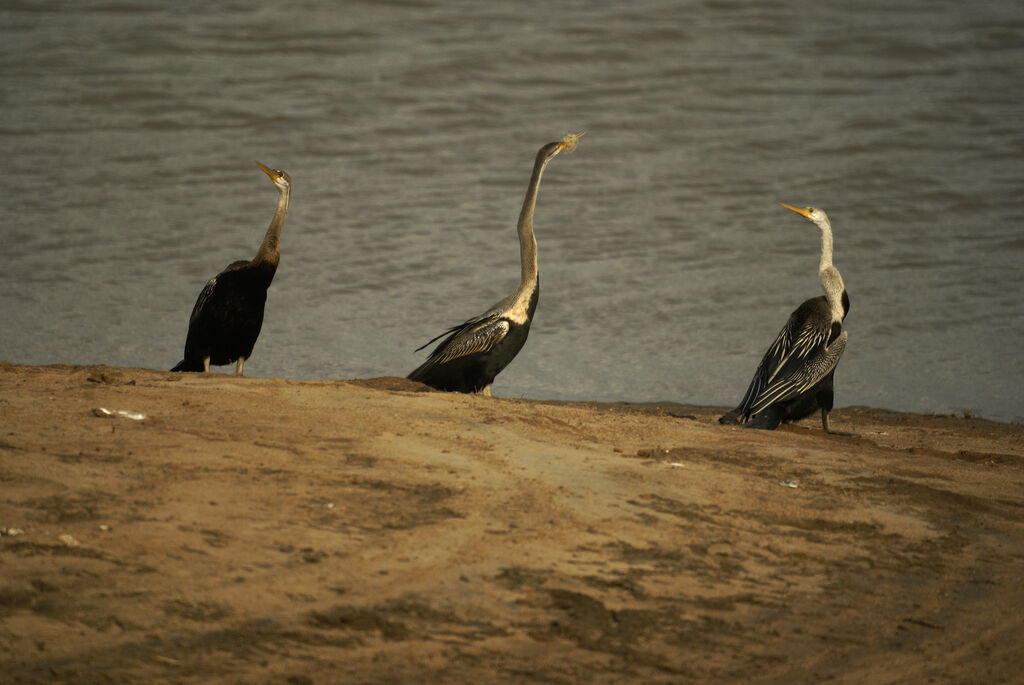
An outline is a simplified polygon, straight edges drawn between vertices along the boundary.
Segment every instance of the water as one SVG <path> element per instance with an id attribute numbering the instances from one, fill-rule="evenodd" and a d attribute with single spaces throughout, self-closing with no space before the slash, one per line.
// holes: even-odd
<path id="1" fill-rule="evenodd" d="M 447 327 L 482 311 L 515 287 L 519 274 L 515 224 L 536 149 L 570 131 L 588 130 L 576 153 L 556 157 L 545 174 L 536 214 L 542 278 L 540 305 L 528 345 L 494 385 L 496 394 L 517 397 L 734 404 L 788 313 L 817 294 L 818 230 L 774 201 L 824 207 L 836 228 L 836 261 L 852 297 L 847 351 L 837 371 L 837 403 L 929 412 L 970 411 L 1001 420 L 1024 421 L 1021 264 L 1024 253 L 1024 6 L 1017 0 L 982 3 L 877 0 L 832 7 L 806 2 L 474 3 L 401 1 L 256 3 L 22 2 L 0 4 L 0 88 L 5 115 L 0 125 L 6 210 L 0 279 L 0 358 L 19 363 L 102 363 L 167 369 L 180 359 L 189 312 L 204 282 L 230 262 L 254 255 L 273 210 L 277 192 L 251 160 L 288 170 L 295 183 L 280 265 L 248 376 L 305 379 L 405 375 L 423 358 L 412 350 Z"/>

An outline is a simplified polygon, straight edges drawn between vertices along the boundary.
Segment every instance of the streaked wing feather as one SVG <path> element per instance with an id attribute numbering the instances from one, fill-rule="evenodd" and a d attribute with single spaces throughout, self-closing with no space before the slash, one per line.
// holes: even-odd
<path id="1" fill-rule="evenodd" d="M 190 317 L 190 326 L 198 319 L 204 308 L 213 297 L 216 289 L 217 281 L 217 276 L 209 280 L 199 295 L 197 299 Z"/>
<path id="2" fill-rule="evenodd" d="M 830 326 L 821 318 L 820 305 L 817 297 L 805 302 L 793 312 L 760 362 L 744 396 L 736 411 L 746 418 L 754 413 L 753 406 L 761 404 L 761 400 L 768 388 L 772 386 L 802 366 L 807 359 L 825 346 L 831 331 Z"/>
<path id="3" fill-rule="evenodd" d="M 749 417 L 749 408 L 764 388 L 776 374 L 790 354 L 792 337 L 796 322 L 792 315 L 779 333 L 760 362 L 737 410 L 745 419 Z"/>
<path id="4" fill-rule="evenodd" d="M 803 357 L 800 364 L 787 364 L 786 370 L 763 388 L 752 400 L 749 411 L 752 416 L 774 404 L 794 398 L 811 389 L 834 369 L 843 353 L 849 335 L 844 331 L 831 345 L 819 347 L 817 354 Z"/>
<path id="5" fill-rule="evenodd" d="M 466 326 L 438 348 L 430 357 L 430 361 L 436 364 L 442 364 L 463 357 L 486 352 L 494 348 L 508 333 L 510 329 L 509 321 L 495 317 L 490 319 Z"/>
<path id="6" fill-rule="evenodd" d="M 485 314 L 470 319 L 445 330 L 416 349 L 415 351 L 420 351 L 436 341 L 446 336 L 458 335 L 458 332 L 484 321 L 497 320 L 496 316 L 492 314 Z M 431 354 L 436 354 L 440 348 Z"/>

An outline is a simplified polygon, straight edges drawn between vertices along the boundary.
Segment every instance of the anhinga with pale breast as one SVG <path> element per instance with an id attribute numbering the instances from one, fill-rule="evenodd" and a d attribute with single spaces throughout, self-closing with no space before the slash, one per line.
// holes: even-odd
<path id="1" fill-rule="evenodd" d="M 525 344 L 538 301 L 539 287 L 537 248 L 533 227 L 533 215 L 542 174 L 548 162 L 563 150 L 573 150 L 583 131 L 543 146 L 537 153 L 530 181 L 519 219 L 518 226 L 521 260 L 521 280 L 518 288 L 483 314 L 451 328 L 429 341 L 418 349 L 422 349 L 443 336 L 447 336 L 433 351 L 425 362 L 409 374 L 408 378 L 440 390 L 490 395 L 492 381 L 512 360 Z"/>
<path id="2" fill-rule="evenodd" d="M 260 169 L 270 177 L 279 192 L 277 207 L 256 256 L 250 261 L 235 261 L 209 281 L 198 296 L 190 317 L 183 359 L 171 371 L 209 371 L 211 365 L 224 365 L 237 362 L 236 375 L 242 375 L 244 362 L 251 354 L 262 327 L 267 292 L 275 275 L 280 257 L 280 238 L 290 199 L 291 180 L 288 174 L 279 169 L 271 169 L 256 161 Z"/>
<path id="3" fill-rule="evenodd" d="M 825 211 L 812 207 L 799 208 L 783 203 L 778 204 L 805 217 L 820 228 L 822 246 L 819 270 L 819 278 L 825 295 L 805 300 L 793 313 L 761 361 L 740 404 L 718 420 L 722 423 L 743 423 L 750 428 L 775 429 L 780 423 L 800 420 L 820 409 L 824 431 L 832 433 L 828 415 L 833 407 L 833 379 L 835 368 L 846 346 L 847 332 L 841 328 L 851 306 L 840 272 L 832 265 L 833 241 L 831 225 Z"/>

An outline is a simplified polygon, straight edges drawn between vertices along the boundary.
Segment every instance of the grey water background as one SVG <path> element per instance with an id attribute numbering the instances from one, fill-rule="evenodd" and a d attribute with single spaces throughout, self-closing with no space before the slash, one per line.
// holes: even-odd
<path id="1" fill-rule="evenodd" d="M 1024 421 L 1021 270 L 1024 244 L 1024 4 L 1017 0 L 972 3 L 926 0 L 825 3 L 808 1 L 484 2 L 40 2 L 0 2 L 0 87 L 4 214 L 0 252 L 0 358 L 21 364 L 98 363 L 168 369 L 180 359 L 189 313 L 202 285 L 231 261 L 253 257 L 273 211 L 277 191 L 251 160 L 287 170 L 295 183 L 280 267 L 269 295 L 264 330 L 246 370 L 248 376 L 315 379 L 407 374 L 424 356 L 412 350 L 447 327 L 483 311 L 515 287 L 519 272 L 515 225 L 536 149 L 570 131 L 588 130 L 576 152 L 557 156 L 546 170 L 536 212 L 542 286 L 539 308 L 527 347 L 495 383 L 495 394 L 514 397 L 734 404 L 788 314 L 804 299 L 818 295 L 818 229 L 774 202 L 822 206 L 833 220 L 838 266 L 852 298 L 848 347 L 837 372 L 837 403 L 940 413 L 968 411 L 999 420 Z"/>

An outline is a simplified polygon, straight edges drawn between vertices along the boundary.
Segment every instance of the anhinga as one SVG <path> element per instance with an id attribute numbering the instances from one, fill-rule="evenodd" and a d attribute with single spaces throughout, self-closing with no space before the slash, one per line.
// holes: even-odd
<path id="1" fill-rule="evenodd" d="M 832 265 L 833 243 L 831 225 L 825 211 L 812 207 L 799 208 L 783 203 L 778 204 L 805 217 L 819 227 L 821 234 L 821 256 L 819 268 L 819 278 L 825 295 L 805 300 L 793 313 L 761 361 L 740 404 L 718 420 L 722 423 L 743 423 L 750 428 L 775 429 L 780 423 L 800 420 L 820 409 L 824 431 L 830 432 L 829 413 L 833 407 L 833 381 L 834 371 L 847 343 L 847 332 L 841 328 L 851 306 L 840 272 Z"/>
<path id="2" fill-rule="evenodd" d="M 489 395 L 492 381 L 512 360 L 525 344 L 537 305 L 539 292 L 537 249 L 533 228 L 533 215 L 542 174 L 548 162 L 563 150 L 573 150 L 582 132 L 545 145 L 538 151 L 518 224 L 521 259 L 521 282 L 516 290 L 482 314 L 447 330 L 417 349 L 422 349 L 443 336 L 448 336 L 433 351 L 425 362 L 409 374 L 408 378 L 440 390 Z"/>
<path id="3" fill-rule="evenodd" d="M 280 258 L 280 236 L 290 200 L 291 180 L 288 174 L 279 169 L 271 169 L 256 161 L 258 167 L 270 177 L 279 192 L 277 207 L 257 254 L 251 261 L 235 261 L 208 282 L 199 295 L 191 313 L 183 358 L 171 371 L 209 371 L 211 365 L 224 365 L 237 362 L 236 375 L 242 375 L 244 362 L 249 358 L 262 327 L 267 291 L 274 277 Z"/>

